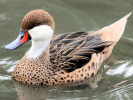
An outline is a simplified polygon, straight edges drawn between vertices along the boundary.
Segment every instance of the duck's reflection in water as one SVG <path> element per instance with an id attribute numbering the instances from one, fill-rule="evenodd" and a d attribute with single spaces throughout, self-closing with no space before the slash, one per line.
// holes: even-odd
<path id="1" fill-rule="evenodd" d="M 89 84 L 91 84 L 91 85 L 94 89 L 97 85 L 97 84 L 96 80 L 94 80 L 97 79 L 99 79 L 95 77 L 96 78 L 95 79 L 93 78 L 93 80 L 91 81 L 88 80 L 84 81 L 84 83 L 85 84 L 79 83 L 83 85 L 72 84 L 70 85 L 51 86 L 30 86 L 19 83 L 14 81 L 16 87 L 18 91 L 17 93 L 18 95 L 19 100 L 40 100 L 44 99 L 42 100 L 48 99 L 59 98 L 59 97 L 63 99 L 63 98 L 73 96 L 78 94 L 78 92 L 83 90 L 87 88 L 90 88 L 91 89 Z"/>

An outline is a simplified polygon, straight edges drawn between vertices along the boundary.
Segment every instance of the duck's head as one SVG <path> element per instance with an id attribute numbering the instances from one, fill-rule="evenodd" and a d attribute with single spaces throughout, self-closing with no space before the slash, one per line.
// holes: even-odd
<path id="1" fill-rule="evenodd" d="M 53 19 L 51 15 L 47 12 L 41 9 L 37 10 L 35 10 L 31 11 L 25 15 L 25 16 L 22 21 L 21 26 L 21 30 L 19 34 L 19 35 L 16 40 L 15 40 L 9 44 L 4 47 L 7 49 L 15 49 L 19 47 L 25 43 L 30 40 L 32 40 L 33 43 L 31 44 L 35 45 L 33 44 L 40 45 L 38 44 L 51 39 L 54 32 L 54 30 L 55 24 Z"/>

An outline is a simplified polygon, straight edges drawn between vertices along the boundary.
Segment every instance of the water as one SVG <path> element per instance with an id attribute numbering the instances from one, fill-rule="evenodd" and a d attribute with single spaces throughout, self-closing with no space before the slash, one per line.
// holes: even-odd
<path id="1" fill-rule="evenodd" d="M 33 1 L 27 0 L 0 0 L 0 100 L 46 100 L 44 99 L 51 100 L 109 100 L 132 100 L 133 98 L 132 91 L 133 93 L 133 51 L 132 53 L 133 47 L 133 27 L 132 29 L 133 23 L 133 14 L 129 19 L 123 36 L 117 45 L 114 49 L 112 54 L 108 60 L 101 66 L 101 68 L 95 78 L 90 81 L 90 85 L 74 87 L 63 87 L 65 86 L 59 87 L 30 87 L 23 85 L 19 84 L 11 79 L 11 74 L 16 63 L 24 54 L 29 47 L 30 43 L 28 43 L 18 49 L 12 51 L 4 50 L 4 46 L 16 38 L 19 32 L 21 21 L 23 17 L 28 11 L 39 8 L 44 9 L 50 13 L 54 17 L 56 25 L 56 29 L 55 34 L 57 34 L 78 31 L 94 31 L 112 23 L 128 13 L 133 10 L 133 0 L 37 0 L 31 0 Z"/>

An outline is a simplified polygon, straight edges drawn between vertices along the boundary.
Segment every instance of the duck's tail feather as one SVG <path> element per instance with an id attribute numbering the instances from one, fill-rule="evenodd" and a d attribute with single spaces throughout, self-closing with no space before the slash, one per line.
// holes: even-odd
<path id="1" fill-rule="evenodd" d="M 95 32 L 95 34 L 99 34 L 100 38 L 104 41 L 111 41 L 114 43 L 112 45 L 106 48 L 105 48 L 103 52 L 104 52 L 104 57 L 105 59 L 104 60 L 109 57 L 109 56 L 111 53 L 113 49 L 113 48 L 117 42 L 118 42 L 121 37 L 123 33 L 124 32 L 128 17 L 130 16 L 132 12 L 131 12 L 119 20 L 112 24 L 103 28 L 102 29 Z"/>
<path id="2" fill-rule="evenodd" d="M 101 36 L 101 39 L 104 41 L 114 41 L 112 42 L 117 43 L 121 37 L 123 33 L 124 32 L 128 17 L 130 16 L 132 12 L 131 12 L 119 20 L 112 24 L 103 28 L 100 30 L 96 31 L 97 34 L 98 32 Z"/>

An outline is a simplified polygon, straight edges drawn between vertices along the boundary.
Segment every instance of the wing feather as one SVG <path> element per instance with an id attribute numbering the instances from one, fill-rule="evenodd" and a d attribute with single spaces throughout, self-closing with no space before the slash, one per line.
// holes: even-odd
<path id="1" fill-rule="evenodd" d="M 90 35 L 86 32 L 75 32 L 70 34 L 61 35 L 54 37 L 52 41 L 51 40 L 50 49 L 50 55 L 51 61 L 54 65 L 55 68 L 60 68 L 66 71 L 67 72 L 71 72 L 76 69 L 82 67 L 89 62 L 91 58 L 93 53 L 98 53 L 103 51 L 106 47 L 110 46 L 113 42 L 109 41 L 103 41 L 101 40 L 99 35 L 94 35 L 96 36 Z"/>

